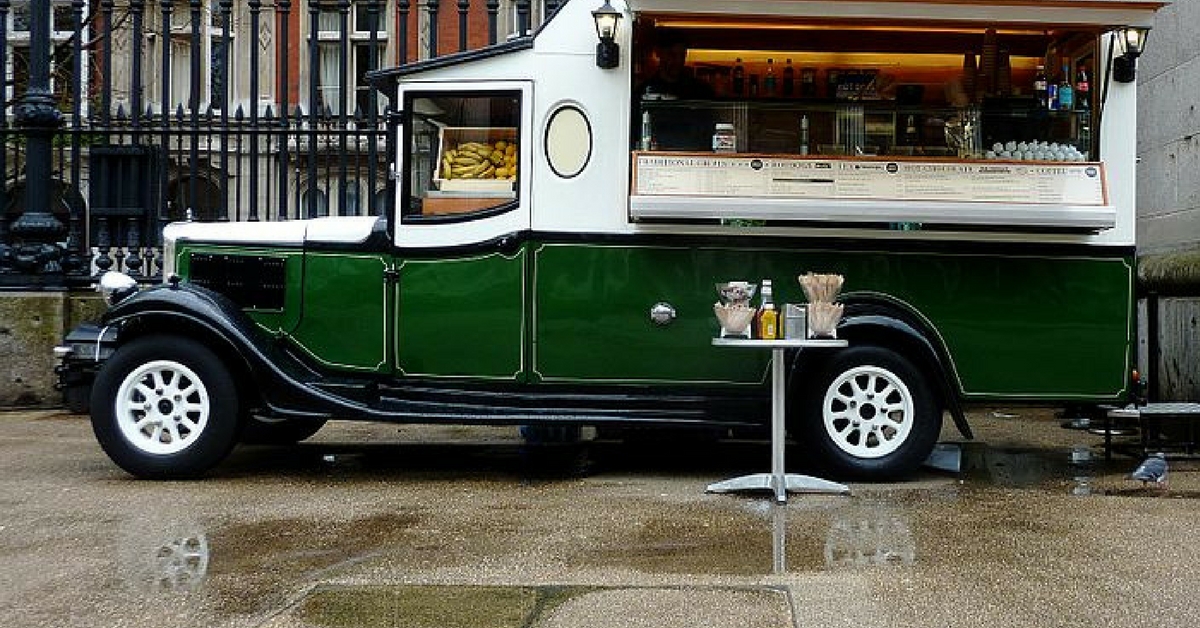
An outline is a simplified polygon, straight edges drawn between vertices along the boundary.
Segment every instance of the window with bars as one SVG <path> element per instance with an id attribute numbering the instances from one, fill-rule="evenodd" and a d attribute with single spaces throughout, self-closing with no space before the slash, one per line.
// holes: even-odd
<path id="1" fill-rule="evenodd" d="M 11 3 L 8 21 L 4 26 L 7 31 L 7 49 L 3 98 L 10 108 L 28 91 L 29 82 L 31 0 L 16 0 Z M 59 107 L 66 109 L 72 104 L 75 70 L 70 43 L 73 35 L 73 11 L 70 0 L 51 0 L 51 39 L 52 51 L 50 73 L 50 86 Z"/>
<path id="2" fill-rule="evenodd" d="M 382 97 L 375 94 L 363 77 L 368 71 L 383 67 L 389 34 L 386 29 L 388 4 L 377 0 L 353 1 L 344 14 L 336 8 L 325 8 L 319 12 L 317 28 L 318 54 L 318 66 L 315 73 L 320 108 L 334 114 L 344 113 L 367 115 L 382 108 Z M 344 50 L 342 44 L 343 21 L 345 25 L 349 50 Z M 343 58 L 347 73 L 342 74 Z"/>
<path id="3" fill-rule="evenodd" d="M 229 50 L 226 58 L 226 16 L 221 10 L 218 0 L 204 0 L 200 7 L 198 23 L 200 38 L 193 44 L 193 13 L 190 6 L 177 3 L 170 17 L 170 94 L 165 108 L 172 110 L 180 106 L 187 110 L 192 109 L 194 103 L 202 110 L 210 108 L 215 111 L 222 111 L 227 101 L 231 103 L 236 99 L 232 89 L 239 62 L 237 43 L 237 29 L 233 27 L 234 15 L 230 14 Z M 198 93 L 193 94 L 193 52 L 198 48 L 199 70 Z M 232 11 L 238 11 L 236 2 Z M 156 87 L 154 91 L 161 91 L 161 87 Z"/>

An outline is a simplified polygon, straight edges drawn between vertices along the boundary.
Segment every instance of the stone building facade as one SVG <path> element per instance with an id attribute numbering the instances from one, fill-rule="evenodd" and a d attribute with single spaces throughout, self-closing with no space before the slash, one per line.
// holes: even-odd
<path id="1" fill-rule="evenodd" d="M 1138 246 L 1143 255 L 1200 250 L 1200 42 L 1196 36 L 1196 25 L 1200 23 L 1200 0 L 1176 0 L 1159 12 L 1147 43 L 1146 51 L 1139 59 L 1138 155 L 1140 159 L 1138 185 Z"/>

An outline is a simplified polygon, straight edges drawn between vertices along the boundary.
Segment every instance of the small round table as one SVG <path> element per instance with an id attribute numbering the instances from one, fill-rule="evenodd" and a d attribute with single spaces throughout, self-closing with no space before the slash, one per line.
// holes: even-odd
<path id="1" fill-rule="evenodd" d="M 786 349 L 823 348 L 831 349 L 848 347 L 848 341 L 836 339 L 787 339 L 765 340 L 737 338 L 714 338 L 712 342 L 713 346 L 771 350 L 772 392 L 771 415 L 771 437 L 772 453 L 771 472 L 741 476 L 708 485 L 707 491 L 719 493 L 741 491 L 773 490 L 778 503 L 786 503 L 788 491 L 845 494 L 850 492 L 846 485 L 810 476 L 786 473 L 784 464 L 786 401 L 786 372 L 785 353 Z"/>

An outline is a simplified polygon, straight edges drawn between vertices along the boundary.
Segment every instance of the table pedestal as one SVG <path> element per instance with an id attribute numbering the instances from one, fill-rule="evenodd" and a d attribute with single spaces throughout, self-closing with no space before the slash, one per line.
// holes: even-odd
<path id="1" fill-rule="evenodd" d="M 707 488 L 708 492 L 725 493 L 723 492 L 770 490 L 774 492 L 777 503 L 787 502 L 787 491 L 844 494 L 849 493 L 849 486 L 815 477 L 785 472 L 786 412 L 786 373 L 785 350 L 789 348 L 838 348 L 848 346 L 845 340 L 798 339 L 792 340 L 755 340 L 718 338 L 713 340 L 714 346 L 722 346 L 772 349 L 771 369 L 772 373 L 771 438 L 772 455 L 771 472 L 746 475 L 711 484 Z"/>

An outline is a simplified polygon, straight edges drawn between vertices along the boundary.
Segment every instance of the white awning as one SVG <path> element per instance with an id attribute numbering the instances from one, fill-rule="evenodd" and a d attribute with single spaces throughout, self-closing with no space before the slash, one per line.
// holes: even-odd
<path id="1" fill-rule="evenodd" d="M 846 21 L 867 20 L 1004 24 L 1037 24 L 1051 26 L 1090 26 L 1094 27 L 1151 26 L 1155 11 L 1170 3 L 1157 1 L 1131 0 L 958 0 L 936 1 L 892 0 L 725 0 L 719 2 L 697 2 L 693 0 L 626 0 L 630 10 L 635 13 L 715 20 L 726 18 L 733 20 L 759 17 L 776 19 L 786 18 Z"/>

